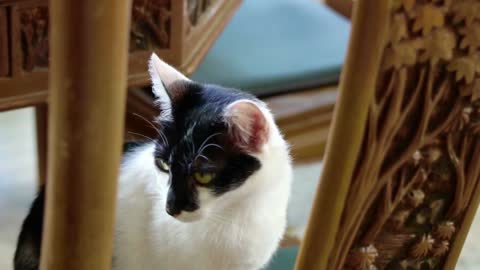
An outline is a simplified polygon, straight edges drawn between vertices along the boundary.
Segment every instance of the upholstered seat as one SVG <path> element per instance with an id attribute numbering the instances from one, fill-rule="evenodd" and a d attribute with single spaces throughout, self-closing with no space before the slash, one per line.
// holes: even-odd
<path id="1" fill-rule="evenodd" d="M 299 249 L 298 247 L 285 247 L 287 248 L 283 248 L 279 249 L 272 259 L 272 260 L 269 264 L 265 269 L 266 270 L 290 270 L 294 269 L 295 262 Z"/>
<path id="2" fill-rule="evenodd" d="M 334 83 L 338 81 L 349 35 L 350 25 L 348 21 L 327 7 L 317 2 L 310 0 L 244 0 L 244 2 L 198 68 L 192 76 L 194 80 L 220 84 L 248 90 L 259 96 L 276 94 L 282 92 Z"/>

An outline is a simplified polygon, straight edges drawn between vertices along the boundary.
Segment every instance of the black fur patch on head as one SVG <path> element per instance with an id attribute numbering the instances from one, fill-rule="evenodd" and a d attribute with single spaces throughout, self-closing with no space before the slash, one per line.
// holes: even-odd
<path id="1" fill-rule="evenodd" d="M 240 186 L 256 171 L 261 167 L 260 161 L 242 150 L 234 144 L 228 134 L 228 127 L 224 117 L 224 112 L 227 106 L 238 100 L 244 99 L 258 101 L 252 95 L 233 89 L 228 89 L 213 85 L 203 85 L 192 82 L 183 82 L 184 93 L 172 103 L 172 111 L 173 121 L 160 122 L 167 139 L 167 148 L 157 148 L 156 157 L 168 163 L 170 167 L 170 189 L 167 201 L 167 208 L 171 214 L 177 214 L 182 211 L 194 211 L 199 208 L 198 195 L 198 187 L 208 188 L 214 196 L 219 196 Z M 206 184 L 200 183 L 193 178 L 195 173 L 206 173 L 214 175 L 213 180 Z M 159 144 L 164 145 L 160 139 Z"/>

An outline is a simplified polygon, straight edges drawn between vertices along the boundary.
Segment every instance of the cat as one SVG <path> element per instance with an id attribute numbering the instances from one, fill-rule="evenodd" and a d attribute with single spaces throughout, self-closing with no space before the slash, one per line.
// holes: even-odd
<path id="1" fill-rule="evenodd" d="M 121 166 L 117 199 L 117 213 L 112 264 L 114 270 L 150 269 L 201 270 L 256 270 L 265 267 L 278 247 L 286 227 L 286 213 L 292 178 L 292 167 L 288 144 L 283 138 L 266 105 L 250 94 L 237 90 L 192 81 L 153 54 L 148 65 L 153 84 L 152 89 L 161 112 L 155 121 L 159 124 L 158 139 L 130 146 L 124 153 Z M 34 202 L 21 230 L 14 260 L 15 270 L 38 270 L 45 190 L 42 190 Z"/>

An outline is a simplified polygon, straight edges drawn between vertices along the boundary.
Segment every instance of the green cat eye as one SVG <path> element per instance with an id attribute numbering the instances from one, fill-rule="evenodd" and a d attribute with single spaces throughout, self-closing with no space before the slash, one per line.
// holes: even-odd
<path id="1" fill-rule="evenodd" d="M 163 172 L 168 172 L 170 169 L 169 165 L 162 159 L 158 158 L 156 160 L 156 164 L 160 170 L 165 171 Z"/>
<path id="2" fill-rule="evenodd" d="M 215 176 L 215 174 L 213 173 L 195 172 L 193 175 L 194 179 L 201 184 L 207 184 L 212 181 Z"/>

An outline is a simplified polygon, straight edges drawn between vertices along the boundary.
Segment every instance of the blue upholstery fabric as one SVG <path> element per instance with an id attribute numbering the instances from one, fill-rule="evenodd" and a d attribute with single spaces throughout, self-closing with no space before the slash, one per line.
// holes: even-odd
<path id="1" fill-rule="evenodd" d="M 287 248 L 283 248 L 279 249 L 272 259 L 271 263 L 263 270 L 293 270 L 298 252 L 299 251 L 299 247 L 289 247 Z"/>
<path id="2" fill-rule="evenodd" d="M 282 91 L 314 86 L 331 83 L 335 83 L 338 79 L 349 37 L 350 25 L 348 21 L 327 7 L 313 0 L 244 0 L 241 6 L 211 49 L 197 70 L 192 76 L 194 80 L 224 85 L 249 90 L 258 95 L 274 94 Z"/>

